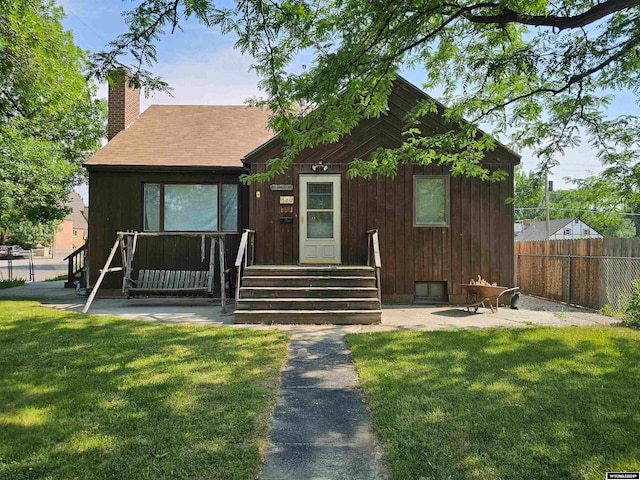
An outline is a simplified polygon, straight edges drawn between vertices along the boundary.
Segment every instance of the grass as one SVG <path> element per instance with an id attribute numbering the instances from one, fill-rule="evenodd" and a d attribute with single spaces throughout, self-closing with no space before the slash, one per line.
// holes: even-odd
<path id="1" fill-rule="evenodd" d="M 606 471 L 640 471 L 640 332 L 618 327 L 535 329 L 432 332 L 402 332 L 347 335 L 347 342 L 351 346 L 364 391 L 372 410 L 376 427 L 385 444 L 387 459 L 395 479 L 560 479 L 604 479 Z"/>
<path id="2" fill-rule="evenodd" d="M 51 278 L 44 280 L 47 282 L 52 282 L 66 280 L 68 279 L 68 274 L 61 274 L 57 276 L 52 278 Z"/>
<path id="3" fill-rule="evenodd" d="M 4 289 L 11 288 L 24 285 L 27 282 L 23 279 L 15 279 L 11 280 L 0 280 L 0 289 Z"/>
<path id="4" fill-rule="evenodd" d="M 286 355 L 286 336 L 282 333 L 215 327 L 165 325 L 61 312 L 27 301 L 1 301 L 0 306 L 0 475 L 1 479 L 145 479 L 176 478 L 251 479 L 257 477 L 261 464 L 260 448 L 265 442 L 269 414 L 277 393 L 279 371 Z"/>

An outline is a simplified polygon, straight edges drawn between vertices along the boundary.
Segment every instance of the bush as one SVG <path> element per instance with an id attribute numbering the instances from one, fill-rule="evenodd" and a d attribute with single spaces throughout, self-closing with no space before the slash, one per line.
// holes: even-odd
<path id="1" fill-rule="evenodd" d="M 13 280 L 0 280 L 0 289 L 12 288 L 13 287 L 21 286 L 25 284 L 26 280 L 22 279 L 15 279 Z"/>
<path id="2" fill-rule="evenodd" d="M 632 283 L 632 295 L 631 300 L 628 306 L 625 311 L 626 317 L 622 323 L 625 326 L 638 329 L 640 328 L 640 280 L 634 280 Z"/>

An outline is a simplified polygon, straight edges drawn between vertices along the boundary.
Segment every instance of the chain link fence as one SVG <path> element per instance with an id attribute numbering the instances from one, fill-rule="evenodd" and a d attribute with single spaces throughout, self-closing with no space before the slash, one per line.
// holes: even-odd
<path id="1" fill-rule="evenodd" d="M 632 281 L 640 278 L 640 257 L 616 257 L 532 254 L 516 254 L 516 281 L 523 293 L 599 310 L 606 305 L 613 311 L 621 312 L 625 310 L 631 298 L 632 292 Z"/>
<path id="2" fill-rule="evenodd" d="M 620 312 L 624 311 L 627 307 L 632 297 L 632 281 L 640 279 L 640 258 L 636 257 L 606 257 L 602 259 L 603 269 L 603 276 L 602 280 L 605 286 L 603 302 L 603 306 L 608 305 L 613 311 Z"/>

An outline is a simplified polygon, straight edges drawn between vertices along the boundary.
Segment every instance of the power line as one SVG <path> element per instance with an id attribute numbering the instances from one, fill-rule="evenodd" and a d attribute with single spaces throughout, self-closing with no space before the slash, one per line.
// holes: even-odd
<path id="1" fill-rule="evenodd" d="M 640 213 L 623 212 L 612 210 L 601 210 L 583 209 L 569 208 L 555 207 L 551 207 L 550 210 L 557 211 L 570 211 L 577 212 L 600 213 L 614 213 L 619 215 L 636 216 L 640 216 Z M 514 207 L 514 210 L 544 210 L 546 207 Z"/>

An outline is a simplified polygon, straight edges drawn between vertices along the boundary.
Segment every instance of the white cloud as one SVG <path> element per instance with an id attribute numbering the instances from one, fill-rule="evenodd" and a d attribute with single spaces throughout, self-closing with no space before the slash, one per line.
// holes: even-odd
<path id="1" fill-rule="evenodd" d="M 550 179 L 554 181 L 554 188 L 559 189 L 574 188 L 573 184 L 567 182 L 565 178 L 583 179 L 595 173 L 600 173 L 603 169 L 602 163 L 597 157 L 597 153 L 585 138 L 582 143 L 583 144 L 566 150 L 565 155 L 557 157 L 558 165 L 551 170 Z M 522 158 L 521 164 L 525 171 L 537 169 L 539 161 L 533 154 L 531 150 L 527 149 L 521 152 Z"/>
<path id="2" fill-rule="evenodd" d="M 194 104 L 243 104 L 247 98 L 261 95 L 257 85 L 259 80 L 258 76 L 250 69 L 252 59 L 236 50 L 230 48 L 222 50 L 217 49 L 199 53 L 196 58 L 190 57 L 180 62 L 172 64 L 165 64 L 158 72 L 173 88 L 172 97 L 166 94 L 157 94 L 149 99 L 145 99 L 145 103 Z"/>
<path id="3" fill-rule="evenodd" d="M 141 108 L 142 112 L 152 104 L 191 104 L 200 105 L 213 104 L 224 105 L 243 104 L 249 98 L 261 95 L 257 85 L 260 78 L 250 68 L 252 61 L 250 57 L 243 55 L 238 51 L 230 48 L 223 50 L 211 50 L 207 52 L 200 52 L 195 59 L 190 56 L 177 63 L 171 64 L 162 64 L 154 71 L 173 87 L 172 96 L 165 93 L 156 93 L 147 98 L 142 95 Z M 106 83 L 98 86 L 97 97 L 106 99 L 108 90 Z"/>

